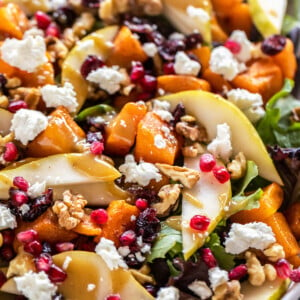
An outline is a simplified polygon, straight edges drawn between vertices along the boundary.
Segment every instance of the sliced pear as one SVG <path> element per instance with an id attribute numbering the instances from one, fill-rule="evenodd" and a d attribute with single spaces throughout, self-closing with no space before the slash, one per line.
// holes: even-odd
<path id="1" fill-rule="evenodd" d="M 68 185 L 87 184 L 97 182 L 112 182 L 121 175 L 113 166 L 97 157 L 86 153 L 71 153 L 69 154 L 61 154 L 50 156 L 45 158 L 28 161 L 23 162 L 14 166 L 4 169 L 0 173 L 0 198 L 4 199 L 8 197 L 8 191 L 15 176 L 22 176 L 31 184 L 45 181 L 47 187 L 52 187 L 59 186 L 68 189 Z"/>
<path id="2" fill-rule="evenodd" d="M 94 32 L 79 41 L 76 45 L 70 52 L 66 58 L 62 66 L 62 83 L 69 82 L 73 85 L 75 90 L 77 94 L 77 99 L 78 103 L 77 112 L 79 111 L 83 104 L 87 96 L 88 92 L 88 84 L 82 76 L 80 72 L 80 68 L 82 64 L 88 55 L 96 55 L 100 57 L 105 61 L 112 47 L 112 42 L 118 31 L 118 26 L 111 26 Z"/>
<path id="3" fill-rule="evenodd" d="M 201 33 L 203 38 L 207 43 L 211 43 L 211 31 L 210 26 L 211 20 L 203 23 L 199 18 L 192 18 L 188 15 L 187 10 L 188 6 L 192 6 L 196 8 L 200 8 L 204 10 L 211 18 L 212 10 L 210 1 L 204 0 L 163 0 L 163 13 L 174 26 L 181 32 L 185 34 L 190 34 L 197 30 Z"/>
<path id="4" fill-rule="evenodd" d="M 161 100 L 167 101 L 171 104 L 171 108 L 174 109 L 179 102 L 183 103 L 187 113 L 196 117 L 197 119 L 206 129 L 210 140 L 216 137 L 217 124 L 227 123 L 230 127 L 231 131 L 231 138 L 234 156 L 239 152 L 243 152 L 247 160 L 253 160 L 258 167 L 260 177 L 262 177 L 272 182 L 276 182 L 282 185 L 282 181 L 262 141 L 254 127 L 244 114 L 235 106 L 218 95 L 202 91 L 187 91 L 158 98 Z"/>
<path id="5" fill-rule="evenodd" d="M 13 114 L 8 111 L 4 109 L 0 108 L 0 135 L 3 135 L 1 136 L 8 134 L 10 132 L 11 122 L 13 115 Z"/>
<path id="6" fill-rule="evenodd" d="M 253 21 L 257 28 L 260 33 L 265 37 L 267 37 L 273 34 L 280 34 L 287 6 L 287 0 L 248 0 L 250 11 Z"/>
<path id="7" fill-rule="evenodd" d="M 208 236 L 202 232 L 197 232 L 191 229 L 189 225 L 191 218 L 195 215 L 204 215 L 210 218 L 210 224 L 207 233 L 211 233 L 225 215 L 224 208 L 229 205 L 231 198 L 231 185 L 230 180 L 222 184 L 215 178 L 212 172 L 202 172 L 199 168 L 199 157 L 193 158 L 185 158 L 184 163 L 186 167 L 200 171 L 201 176 L 198 182 L 190 189 L 186 189 L 183 191 L 182 202 L 182 228 L 183 250 L 185 259 L 188 259 L 196 250 L 202 246 Z M 218 162 L 219 167 L 223 165 L 219 160 Z"/>
<path id="8" fill-rule="evenodd" d="M 18 4 L 21 8 L 27 15 L 31 15 L 38 11 L 49 11 L 51 7 L 50 1 L 48 0 L 40 0 L 36 1 L 26 0 L 3 0 L 4 3 L 14 3 Z"/>

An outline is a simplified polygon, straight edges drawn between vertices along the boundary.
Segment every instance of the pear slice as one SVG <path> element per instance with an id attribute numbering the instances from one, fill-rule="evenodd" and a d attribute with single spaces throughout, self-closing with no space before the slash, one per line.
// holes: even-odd
<path id="1" fill-rule="evenodd" d="M 8 111 L 4 109 L 0 108 L 0 135 L 4 136 L 10 132 L 11 123 L 12 117 L 13 119 L 13 114 Z"/>
<path id="2" fill-rule="evenodd" d="M 8 191 L 15 176 L 23 176 L 31 185 L 32 183 L 45 181 L 47 187 L 53 187 L 60 186 L 67 190 L 69 185 L 83 184 L 87 185 L 91 183 L 99 182 L 103 183 L 108 182 L 112 182 L 121 175 L 113 166 L 97 157 L 87 153 L 71 153 L 69 154 L 59 154 L 40 159 L 25 161 L 7 168 L 0 171 L 0 198 L 4 199 L 8 197 Z"/>
<path id="3" fill-rule="evenodd" d="M 82 64 L 88 55 L 96 55 L 105 61 L 112 47 L 112 42 L 117 33 L 119 26 L 110 26 L 103 29 L 98 30 L 92 33 L 85 37 L 77 43 L 75 47 L 71 50 L 66 58 L 63 63 L 62 68 L 62 83 L 69 82 L 73 85 L 77 95 L 77 100 L 78 104 L 77 111 L 78 112 L 82 106 L 87 96 L 88 92 L 88 84 L 85 79 L 81 76 L 80 69 Z"/>
<path id="4" fill-rule="evenodd" d="M 3 3 L 14 3 L 19 5 L 24 12 L 28 15 L 32 15 L 36 12 L 38 11 L 42 11 L 46 12 L 50 10 L 51 6 L 50 1 L 48 0 L 29 1 L 24 0 L 3 0 Z"/>
<path id="5" fill-rule="evenodd" d="M 185 158 L 183 166 L 200 171 L 201 175 L 199 181 L 190 189 L 184 189 L 182 196 L 182 229 L 183 253 L 186 260 L 199 248 L 203 245 L 208 234 L 212 232 L 217 225 L 225 215 L 224 208 L 229 205 L 231 198 L 231 183 L 228 181 L 222 184 L 215 178 L 212 172 L 202 172 L 199 168 L 199 161 L 200 157 L 193 158 Z M 206 232 L 197 232 L 191 229 L 189 225 L 190 220 L 195 215 L 204 215 L 210 218 L 210 225 Z M 217 163 L 218 166 L 223 166 L 220 160 Z"/>
<path id="6" fill-rule="evenodd" d="M 254 23 L 260 33 L 265 37 L 267 37 L 273 34 L 280 34 L 287 6 L 287 0 L 248 0 L 251 15 Z"/>
<path id="7" fill-rule="evenodd" d="M 171 108 L 174 109 L 178 103 L 183 103 L 187 113 L 193 115 L 206 129 L 210 140 L 216 137 L 217 124 L 227 123 L 230 127 L 231 131 L 231 139 L 233 150 L 233 156 L 240 152 L 243 152 L 247 160 L 253 160 L 258 167 L 259 175 L 264 178 L 272 182 L 276 182 L 281 185 L 283 184 L 281 179 L 262 141 L 254 127 L 244 114 L 235 106 L 221 97 L 212 93 L 201 91 L 188 91 L 160 97 L 159 100 L 167 101 L 171 104 Z"/>

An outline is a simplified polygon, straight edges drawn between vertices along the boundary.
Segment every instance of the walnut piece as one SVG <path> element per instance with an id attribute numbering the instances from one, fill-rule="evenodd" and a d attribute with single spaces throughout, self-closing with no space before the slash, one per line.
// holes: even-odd
<path id="1" fill-rule="evenodd" d="M 260 262 L 257 258 L 255 254 L 249 251 L 247 251 L 245 255 L 246 259 L 246 264 L 248 269 L 249 279 L 248 279 L 250 283 L 254 286 L 260 286 L 264 283 L 266 278 L 265 274 L 264 269 Z"/>
<path id="2" fill-rule="evenodd" d="M 70 191 L 66 190 L 63 194 L 63 200 L 61 201 L 59 200 L 55 202 L 52 208 L 53 212 L 58 216 L 59 225 L 69 230 L 75 228 L 81 221 L 84 217 L 85 213 L 84 212 L 84 208 L 87 202 L 82 195 L 72 195 Z"/>
<path id="3" fill-rule="evenodd" d="M 241 300 L 245 297 L 240 293 L 240 287 L 241 289 L 240 282 L 236 280 L 232 280 L 224 283 L 220 285 L 216 288 L 214 296 L 213 295 L 212 300 Z"/>
<path id="4" fill-rule="evenodd" d="M 266 280 L 272 281 L 276 279 L 277 277 L 277 272 L 275 268 L 272 264 L 265 264 L 263 267 L 266 278 Z"/>
<path id="5" fill-rule="evenodd" d="M 9 278 L 13 276 L 21 276 L 30 271 L 36 271 L 34 260 L 34 257 L 30 254 L 21 250 L 14 259 L 10 261 L 6 276 Z"/>
<path id="6" fill-rule="evenodd" d="M 21 81 L 20 79 L 16 77 L 11 77 L 13 78 L 9 78 L 8 77 L 7 82 L 5 86 L 7 89 L 16 88 L 21 86 Z"/>
<path id="7" fill-rule="evenodd" d="M 37 106 L 40 100 L 41 96 L 39 89 L 30 87 L 17 87 L 19 88 L 12 89 L 9 91 L 10 97 L 11 95 L 14 99 L 15 100 L 24 100 L 27 104 L 28 108 L 32 109 L 36 109 Z"/>
<path id="8" fill-rule="evenodd" d="M 194 144 L 184 146 L 181 150 L 184 157 L 196 157 L 200 154 L 203 154 L 205 151 L 204 147 L 199 143 L 198 142 L 192 143 Z"/>
<path id="9" fill-rule="evenodd" d="M 274 262 L 275 262 L 280 259 L 285 258 L 285 252 L 282 246 L 283 245 L 281 245 L 277 243 L 273 243 L 273 244 L 268 247 L 268 248 L 263 251 L 264 255 L 268 258 L 269 261 Z"/>
<path id="10" fill-rule="evenodd" d="M 197 171 L 189 168 L 184 167 L 174 166 L 166 164 L 156 163 L 158 164 L 155 164 L 162 173 L 170 178 L 175 181 L 180 181 L 184 186 L 188 188 L 192 188 L 200 178 L 200 172 Z"/>
<path id="11" fill-rule="evenodd" d="M 186 122 L 178 122 L 176 125 L 176 132 L 181 135 L 190 140 L 193 141 L 207 142 L 208 140 L 207 133 L 204 127 L 200 127 L 197 125 L 190 124 Z"/>
<path id="12" fill-rule="evenodd" d="M 233 179 L 238 179 L 242 178 L 245 174 L 246 170 L 246 159 L 243 153 L 241 152 L 239 152 L 231 162 L 227 164 L 227 170 L 230 172 L 232 180 Z"/>
<path id="13" fill-rule="evenodd" d="M 51 36 L 48 36 L 46 39 L 47 51 L 51 56 L 53 62 L 57 61 L 59 66 L 62 66 L 63 61 L 66 57 L 69 51 L 65 44 L 59 39 L 55 37 Z"/>
<path id="14" fill-rule="evenodd" d="M 6 109 L 8 107 L 9 103 L 8 97 L 4 95 L 1 95 L 0 98 L 0 108 L 2 108 Z"/>

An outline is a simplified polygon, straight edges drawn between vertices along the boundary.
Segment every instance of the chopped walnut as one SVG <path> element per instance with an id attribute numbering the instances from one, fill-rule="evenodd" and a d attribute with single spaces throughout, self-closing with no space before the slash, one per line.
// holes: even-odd
<path id="1" fill-rule="evenodd" d="M 205 151 L 204 147 L 199 143 L 198 142 L 192 143 L 194 144 L 184 146 L 181 150 L 184 157 L 196 157 L 200 154 L 203 154 Z"/>
<path id="2" fill-rule="evenodd" d="M 91 30 L 95 22 L 95 18 L 91 13 L 87 12 L 83 12 L 78 19 L 77 19 L 72 27 L 75 36 L 79 37 L 83 37 L 89 30 Z"/>
<path id="3" fill-rule="evenodd" d="M 263 267 L 266 278 L 266 280 L 272 281 L 276 279 L 277 277 L 277 272 L 275 268 L 272 264 L 265 264 Z"/>
<path id="4" fill-rule="evenodd" d="M 227 170 L 230 172 L 232 180 L 233 179 L 238 179 L 242 178 L 245 174 L 246 170 L 246 159 L 243 153 L 241 152 L 239 152 L 231 162 L 227 164 Z"/>
<path id="5" fill-rule="evenodd" d="M 248 279 L 250 283 L 254 286 L 260 286 L 264 283 L 266 278 L 265 274 L 264 269 L 260 262 L 257 258 L 255 254 L 249 251 L 247 251 L 245 255 L 246 259 L 246 264 L 248 269 L 249 279 Z"/>
<path id="6" fill-rule="evenodd" d="M 11 77 L 13 78 L 8 78 L 5 87 L 9 89 L 14 88 L 20 87 L 21 85 L 21 81 L 20 79 L 16 77 Z"/>
<path id="7" fill-rule="evenodd" d="M 165 216 L 176 203 L 179 197 L 181 190 L 181 185 L 179 184 L 171 184 L 163 186 L 159 191 L 158 194 L 159 197 L 162 201 L 158 203 L 153 204 L 152 207 L 155 208 L 158 216 Z"/>
<path id="8" fill-rule="evenodd" d="M 158 164 L 155 164 L 161 172 L 175 181 L 180 181 L 184 186 L 188 188 L 192 188 L 200 178 L 200 172 L 197 171 L 189 168 L 184 167 L 174 166 L 166 164 L 156 163 Z"/>
<path id="9" fill-rule="evenodd" d="M 158 15 L 162 12 L 162 8 L 163 8 L 161 0 L 136 0 L 136 5 L 137 3 L 138 7 L 137 9 L 142 9 L 142 10 L 146 15 L 155 16 L 153 15 Z"/>
<path id="10" fill-rule="evenodd" d="M 46 38 L 47 51 L 51 56 L 53 62 L 57 61 L 59 66 L 62 66 L 63 61 L 66 57 L 69 51 L 65 44 L 59 39 L 55 37 L 51 36 L 50 36 Z"/>
<path id="11" fill-rule="evenodd" d="M 240 293 L 241 285 L 240 287 L 240 282 L 236 280 L 231 280 L 233 281 L 229 281 L 220 285 L 216 288 L 214 296 L 213 295 L 212 300 L 225 300 L 223 299 L 230 300 L 241 300 L 245 297 Z"/>
<path id="12" fill-rule="evenodd" d="M 277 244 L 279 243 L 275 243 L 271 245 L 268 248 L 263 251 L 264 255 L 272 262 L 275 262 L 280 259 L 285 258 L 285 252 L 282 246 L 283 245 Z"/>
<path id="13" fill-rule="evenodd" d="M 1 95 L 0 98 L 0 108 L 2 108 L 6 109 L 8 107 L 9 103 L 8 97 L 4 95 Z"/>
<path id="14" fill-rule="evenodd" d="M 76 37 L 74 33 L 72 28 L 66 28 L 63 33 L 62 40 L 65 46 L 69 49 L 71 49 L 79 39 L 80 38 Z"/>
<path id="15" fill-rule="evenodd" d="M 63 200 L 55 202 L 52 208 L 53 212 L 58 216 L 59 225 L 69 230 L 75 228 L 83 219 L 85 214 L 84 212 L 84 208 L 87 202 L 82 195 L 72 195 L 70 191 L 66 190 L 63 194 Z"/>
<path id="16" fill-rule="evenodd" d="M 4 136 L 1 136 L 0 134 L 0 148 L 5 146 L 8 142 L 12 142 L 14 139 L 14 134 L 12 133 L 10 133 Z"/>
<path id="17" fill-rule="evenodd" d="M 24 100 L 27 104 L 29 109 L 35 109 L 40 101 L 41 95 L 39 91 L 39 89 L 30 87 L 18 87 L 20 88 L 11 89 L 9 92 L 9 93 L 14 99 L 15 100 Z"/>
<path id="18" fill-rule="evenodd" d="M 186 138 L 192 141 L 199 141 L 204 142 L 208 141 L 206 130 L 202 127 L 197 126 L 199 125 L 193 125 L 186 122 L 178 122 L 176 125 L 176 132 L 180 134 Z"/>
<path id="19" fill-rule="evenodd" d="M 188 123 L 194 123 L 196 122 L 196 118 L 193 116 L 189 115 L 185 115 L 181 117 L 180 120 L 180 121 Z"/>

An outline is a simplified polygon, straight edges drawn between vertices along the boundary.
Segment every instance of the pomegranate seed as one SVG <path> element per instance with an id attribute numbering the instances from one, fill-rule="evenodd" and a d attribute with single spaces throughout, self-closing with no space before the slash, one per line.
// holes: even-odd
<path id="1" fill-rule="evenodd" d="M 215 167 L 216 163 L 216 161 L 213 155 L 208 153 L 204 154 L 203 154 L 200 159 L 200 167 L 201 171 L 205 172 L 209 172 Z"/>
<path id="2" fill-rule="evenodd" d="M 37 256 L 41 254 L 42 250 L 42 246 L 40 242 L 36 240 L 30 242 L 29 243 L 24 245 L 24 250 L 29 253 L 33 255 L 33 256 Z"/>
<path id="3" fill-rule="evenodd" d="M 105 224 L 106 223 L 108 219 L 108 215 L 106 210 L 104 209 L 97 209 L 93 211 L 90 216 L 92 221 L 99 225 Z"/>
<path id="4" fill-rule="evenodd" d="M 50 24 L 47 28 L 45 32 L 46 37 L 51 36 L 51 37 L 55 37 L 59 38 L 60 36 L 60 30 L 56 24 L 52 23 L 53 24 Z"/>
<path id="5" fill-rule="evenodd" d="M 146 75 L 141 79 L 140 83 L 144 91 L 149 92 L 155 92 L 157 87 L 157 81 L 156 77 L 150 75 Z"/>
<path id="6" fill-rule="evenodd" d="M 38 239 L 38 235 L 37 231 L 36 231 L 32 229 L 24 231 L 18 233 L 16 237 L 18 241 L 24 244 L 27 244 Z"/>
<path id="7" fill-rule="evenodd" d="M 98 141 L 94 141 L 90 146 L 90 152 L 95 155 L 101 155 L 104 149 L 104 144 L 102 142 Z"/>
<path id="8" fill-rule="evenodd" d="M 65 273 L 62 269 L 61 269 L 55 265 L 52 265 L 50 268 L 49 272 L 48 270 L 48 276 L 51 282 L 54 283 L 60 283 L 64 281 L 67 277 L 66 271 Z"/>
<path id="9" fill-rule="evenodd" d="M 41 29 L 45 30 L 51 23 L 51 17 L 45 13 L 40 11 L 37 11 L 34 16 L 37 23 L 38 28 Z"/>
<path id="10" fill-rule="evenodd" d="M 217 262 L 212 252 L 209 248 L 203 248 L 202 251 L 202 259 L 208 267 L 209 268 L 213 268 L 217 266 Z"/>
<path id="11" fill-rule="evenodd" d="M 200 231 L 205 231 L 208 227 L 210 223 L 210 219 L 208 217 L 201 215 L 196 215 L 192 217 L 190 221 L 190 227 L 195 230 Z"/>
<path id="12" fill-rule="evenodd" d="M 234 268 L 229 272 L 229 279 L 232 280 L 239 280 L 245 276 L 247 275 L 247 270 L 248 270 L 246 265 L 245 264 L 241 264 Z"/>
<path id="13" fill-rule="evenodd" d="M 0 253 L 3 259 L 7 261 L 10 261 L 15 255 L 14 251 L 11 245 L 5 245 L 0 248 Z"/>
<path id="14" fill-rule="evenodd" d="M 8 162 L 15 161 L 18 157 L 19 153 L 17 148 L 13 142 L 10 142 L 5 145 L 5 150 L 3 155 L 3 159 Z"/>
<path id="15" fill-rule="evenodd" d="M 291 267 L 289 263 L 286 259 L 279 259 L 274 265 L 277 272 L 278 277 L 283 278 L 283 279 L 287 278 L 291 275 L 292 269 L 291 271 Z"/>
<path id="16" fill-rule="evenodd" d="M 3 284 L 7 281 L 7 279 L 5 275 L 1 270 L 0 272 L 0 288 L 1 288 Z"/>
<path id="17" fill-rule="evenodd" d="M 105 298 L 105 300 L 121 300 L 121 299 L 120 295 L 116 294 L 112 294 L 114 295 L 110 295 Z"/>
<path id="18" fill-rule="evenodd" d="M 23 191 L 27 192 L 29 185 L 27 181 L 28 180 L 26 180 L 21 176 L 18 176 L 14 177 L 13 181 L 13 185 L 19 189 Z"/>
<path id="19" fill-rule="evenodd" d="M 35 264 L 38 271 L 43 271 L 47 273 L 48 273 L 53 263 L 53 261 L 51 255 L 47 253 L 43 253 L 35 260 Z"/>
<path id="20" fill-rule="evenodd" d="M 264 40 L 261 45 L 261 49 L 264 54 L 272 56 L 273 55 L 275 55 L 281 52 L 284 48 L 286 44 L 286 39 L 284 36 L 278 35 L 272 35 Z"/>
<path id="21" fill-rule="evenodd" d="M 144 211 L 147 207 L 148 209 L 148 201 L 145 199 L 140 198 L 136 200 L 135 204 L 138 209 L 142 211 Z"/>
<path id="22" fill-rule="evenodd" d="M 228 39 L 224 44 L 224 47 L 228 48 L 233 54 L 238 54 L 241 50 L 241 45 L 237 42 L 233 40 Z"/>
<path id="23" fill-rule="evenodd" d="M 145 75 L 145 71 L 143 66 L 141 62 L 135 62 L 132 68 L 130 76 L 131 81 L 135 83 L 139 82 Z"/>
<path id="24" fill-rule="evenodd" d="M 215 177 L 218 181 L 222 184 L 226 182 L 230 179 L 230 174 L 227 170 L 226 168 L 221 166 L 222 167 L 216 167 L 212 169 L 214 170 L 212 170 Z"/>
<path id="25" fill-rule="evenodd" d="M 120 241 L 123 247 L 124 246 L 128 246 L 132 244 L 136 241 L 136 235 L 134 231 L 133 230 L 129 230 L 122 233 L 122 235 L 120 237 Z"/>
<path id="26" fill-rule="evenodd" d="M 13 101 L 9 103 L 8 110 L 12 113 L 14 113 L 21 109 L 25 109 L 29 107 L 28 106 L 26 102 L 22 100 L 16 100 L 18 101 Z"/>
<path id="27" fill-rule="evenodd" d="M 10 190 L 10 197 L 13 205 L 18 207 L 28 202 L 28 197 L 27 193 L 21 190 L 11 189 Z"/>
<path id="28" fill-rule="evenodd" d="M 80 69 L 81 75 L 86 79 L 90 72 L 102 67 L 105 65 L 103 61 L 98 57 L 95 55 L 88 55 L 87 57 L 82 64 Z"/>
<path id="29" fill-rule="evenodd" d="M 15 236 L 14 231 L 13 231 L 9 229 L 1 231 L 2 236 L 3 240 L 3 244 L 6 245 L 12 245 L 12 244 L 14 241 Z"/>
<path id="30" fill-rule="evenodd" d="M 163 70 L 164 74 L 171 75 L 171 74 L 175 74 L 174 63 L 170 62 L 166 63 L 163 66 Z"/>
<path id="31" fill-rule="evenodd" d="M 289 277 L 292 281 L 296 282 L 300 282 L 300 268 L 299 268 L 292 270 L 292 271 Z"/>
<path id="32" fill-rule="evenodd" d="M 59 252 L 72 251 L 74 248 L 74 244 L 70 242 L 63 242 L 61 243 L 57 243 L 55 246 L 56 251 Z"/>

